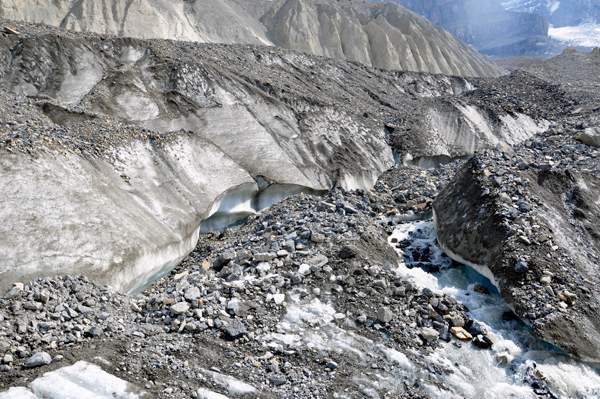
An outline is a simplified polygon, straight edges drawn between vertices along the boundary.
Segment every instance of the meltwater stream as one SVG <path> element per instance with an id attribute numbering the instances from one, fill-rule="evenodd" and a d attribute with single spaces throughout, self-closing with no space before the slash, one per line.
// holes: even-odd
<path id="1" fill-rule="evenodd" d="M 479 349 L 469 342 L 463 342 L 461 349 L 451 343 L 439 348 L 426 358 L 427 362 L 452 370 L 452 373 L 439 376 L 449 388 L 444 390 L 424 382 L 429 394 L 435 398 L 534 398 L 547 397 L 576 398 L 600 398 L 600 373 L 591 366 L 569 357 L 556 348 L 535 337 L 525 324 L 508 316 L 512 314 L 493 285 L 485 278 L 467 266 L 453 266 L 451 261 L 438 246 L 432 222 L 411 222 L 399 226 L 389 239 L 391 245 L 403 248 L 395 248 L 403 258 L 397 272 L 420 285 L 452 296 L 468 307 L 470 317 L 484 324 L 496 341 L 491 349 Z M 476 283 L 490 290 L 488 295 L 473 291 Z"/>

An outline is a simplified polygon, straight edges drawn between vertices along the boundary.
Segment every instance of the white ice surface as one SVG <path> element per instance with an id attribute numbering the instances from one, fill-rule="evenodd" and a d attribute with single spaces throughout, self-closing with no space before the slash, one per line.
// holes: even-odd
<path id="1" fill-rule="evenodd" d="M 548 33 L 550 37 L 558 41 L 569 44 L 573 46 L 594 47 L 600 47 L 600 24 L 592 23 L 587 23 L 577 26 L 573 26 L 557 28 L 550 28 Z"/>
<path id="2" fill-rule="evenodd" d="M 235 378 L 230 376 L 219 373 L 214 371 L 208 370 L 203 369 L 202 371 L 211 377 L 214 383 L 223 388 L 228 390 L 229 395 L 235 396 L 239 396 L 255 392 L 256 390 L 254 387 Z"/>
<path id="3" fill-rule="evenodd" d="M 140 395 L 133 393 L 133 387 L 127 382 L 102 370 L 99 366 L 84 361 L 80 361 L 72 365 L 46 373 L 29 384 L 29 389 L 23 387 L 15 388 L 0 394 L 0 399 L 106 399 L 139 399 Z"/>
<path id="4" fill-rule="evenodd" d="M 228 397 L 224 395 L 202 388 L 198 389 L 198 394 L 200 399 L 228 399 Z"/>

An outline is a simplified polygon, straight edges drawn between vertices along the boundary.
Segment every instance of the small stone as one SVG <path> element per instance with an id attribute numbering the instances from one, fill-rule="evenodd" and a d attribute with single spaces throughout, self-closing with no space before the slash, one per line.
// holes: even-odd
<path id="1" fill-rule="evenodd" d="M 487 349 L 491 347 L 492 345 L 492 341 L 484 335 L 479 334 L 472 341 L 476 346 L 482 349 Z"/>
<path id="2" fill-rule="evenodd" d="M 453 327 L 464 327 L 465 324 L 464 319 L 461 315 L 452 315 L 454 316 L 450 316 L 450 321 Z"/>
<path id="3" fill-rule="evenodd" d="M 311 242 L 318 243 L 323 243 L 325 240 L 325 235 L 318 233 L 312 233 L 310 239 Z"/>
<path id="4" fill-rule="evenodd" d="M 424 339 L 428 341 L 436 341 L 439 336 L 439 332 L 432 328 L 428 327 L 422 329 L 419 335 Z"/>
<path id="5" fill-rule="evenodd" d="M 139 331 L 134 331 L 131 335 L 138 338 L 143 338 L 141 339 L 145 338 L 145 334 L 143 332 Z"/>
<path id="6" fill-rule="evenodd" d="M 501 353 L 496 355 L 496 361 L 501 364 L 509 364 L 514 358 L 513 356 L 507 353 Z"/>
<path id="7" fill-rule="evenodd" d="M 274 377 L 269 377 L 268 379 L 273 385 L 278 386 L 284 385 L 286 382 L 286 381 L 285 377 L 276 376 Z"/>
<path id="8" fill-rule="evenodd" d="M 458 339 L 462 341 L 469 341 L 473 339 L 472 335 L 463 328 L 461 327 L 451 327 L 450 329 L 450 333 L 456 337 Z"/>
<path id="9" fill-rule="evenodd" d="M 338 255 L 340 258 L 344 259 L 351 258 L 355 257 L 358 253 L 357 249 L 353 246 L 344 246 L 340 251 Z"/>
<path id="10" fill-rule="evenodd" d="M 178 281 L 189 275 L 188 271 L 184 271 L 184 272 L 177 274 L 173 277 L 173 279 L 174 281 Z"/>
<path id="11" fill-rule="evenodd" d="M 5 295 L 5 299 L 13 299 L 15 298 L 22 293 L 24 288 L 24 284 L 19 282 L 13 284 L 13 288 Z"/>
<path id="12" fill-rule="evenodd" d="M 254 257 L 255 261 L 260 262 L 268 262 L 272 261 L 275 257 L 275 254 L 269 253 L 258 253 L 254 255 Z"/>
<path id="13" fill-rule="evenodd" d="M 238 321 L 232 324 L 231 324 L 226 328 L 226 332 L 229 338 L 232 339 L 236 339 L 241 337 L 247 333 L 246 327 L 240 322 Z"/>
<path id="14" fill-rule="evenodd" d="M 531 242 L 526 236 L 522 235 L 517 238 L 523 243 L 530 246 Z"/>
<path id="15" fill-rule="evenodd" d="M 579 140 L 583 142 L 585 144 L 589 146 L 598 147 L 600 147 L 600 128 L 587 128 L 584 132 L 579 135 Z"/>
<path id="16" fill-rule="evenodd" d="M 247 309 L 243 301 L 238 298 L 233 298 L 233 299 L 229 301 L 226 308 L 229 312 L 231 314 L 233 314 L 239 317 L 242 317 L 246 315 L 247 311 Z"/>
<path id="17" fill-rule="evenodd" d="M 141 312 L 141 308 L 134 302 L 132 302 L 131 305 L 131 310 L 135 312 Z"/>
<path id="18" fill-rule="evenodd" d="M 9 365 L 4 365 L 0 367 L 0 372 L 7 372 L 12 370 L 12 367 Z"/>
<path id="19" fill-rule="evenodd" d="M 515 271 L 519 273 L 524 273 L 528 271 L 529 270 L 527 262 L 523 260 L 519 260 L 516 265 L 515 267 Z"/>
<path id="20" fill-rule="evenodd" d="M 9 364 L 13 362 L 14 360 L 13 355 L 11 354 L 6 354 L 3 358 L 3 363 L 5 364 Z"/>
<path id="21" fill-rule="evenodd" d="M 510 196 L 503 192 L 504 193 L 501 193 L 499 197 L 500 201 L 509 205 L 513 204 L 512 203 L 512 198 L 511 200 Z"/>
<path id="22" fill-rule="evenodd" d="M 403 297 L 406 296 L 406 291 L 405 287 L 399 287 L 394 290 L 394 295 L 399 297 Z"/>
<path id="23" fill-rule="evenodd" d="M 38 302 L 26 302 L 23 304 L 23 308 L 27 310 L 29 310 L 36 311 L 41 309 L 43 305 L 42 303 Z"/>
<path id="24" fill-rule="evenodd" d="M 327 361 L 326 367 L 330 369 L 331 370 L 337 369 L 339 367 L 337 363 L 333 361 L 329 361 L 328 363 Z"/>
<path id="25" fill-rule="evenodd" d="M 432 290 L 426 287 L 422 289 L 422 292 L 423 294 L 430 298 L 434 296 L 434 294 Z"/>
<path id="26" fill-rule="evenodd" d="M 380 322 L 385 323 L 386 323 L 390 322 L 393 318 L 393 314 L 391 310 L 387 307 L 381 307 L 383 308 L 379 308 L 377 314 L 377 318 Z"/>
<path id="27" fill-rule="evenodd" d="M 27 360 L 25 364 L 25 367 L 30 368 L 37 367 L 50 364 L 52 360 L 51 356 L 46 352 L 38 352 Z"/>
<path id="28" fill-rule="evenodd" d="M 546 275 L 545 275 L 540 278 L 540 283 L 547 285 L 549 285 L 551 282 L 551 277 Z"/>
<path id="29" fill-rule="evenodd" d="M 190 308 L 190 307 L 189 303 L 185 302 L 180 302 L 176 304 L 175 304 L 170 307 L 171 312 L 176 315 L 178 315 L 185 314 Z"/>
<path id="30" fill-rule="evenodd" d="M 188 301 L 193 302 L 191 301 L 196 301 L 201 297 L 201 293 L 199 288 L 194 286 L 187 289 L 184 294 L 184 298 Z"/>
<path id="31" fill-rule="evenodd" d="M 292 279 L 291 280 L 294 285 L 298 285 L 299 284 L 302 282 L 302 275 L 299 273 L 295 273 L 292 277 Z"/>
<path id="32" fill-rule="evenodd" d="M 89 332 L 90 336 L 95 337 L 101 336 L 104 332 L 101 327 L 96 326 L 94 326 L 90 328 Z"/>
<path id="33" fill-rule="evenodd" d="M 42 290 L 40 294 L 40 298 L 39 298 L 41 302 L 45 304 L 46 303 L 49 301 L 50 297 L 50 295 L 48 291 L 46 290 Z"/>
<path id="34" fill-rule="evenodd" d="M 376 280 L 372 283 L 372 287 L 379 288 L 386 290 L 388 286 L 388 284 L 386 280 L 380 279 L 381 280 Z"/>

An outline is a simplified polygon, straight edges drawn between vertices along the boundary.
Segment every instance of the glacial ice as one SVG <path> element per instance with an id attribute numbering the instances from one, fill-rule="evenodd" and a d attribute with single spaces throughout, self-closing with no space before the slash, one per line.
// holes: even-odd
<path id="1" fill-rule="evenodd" d="M 83 399 L 138 399 L 144 395 L 134 393 L 135 388 L 125 381 L 102 370 L 99 366 L 84 361 L 80 361 L 70 366 L 64 367 L 54 371 L 46 373 L 29 384 L 29 389 L 24 387 L 13 388 L 0 394 L 0 399 Z"/>

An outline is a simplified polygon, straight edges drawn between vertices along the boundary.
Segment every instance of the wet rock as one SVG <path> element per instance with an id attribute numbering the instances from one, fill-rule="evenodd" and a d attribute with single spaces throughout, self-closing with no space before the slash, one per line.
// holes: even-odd
<path id="1" fill-rule="evenodd" d="M 490 291 L 486 288 L 476 283 L 473 289 L 475 292 L 487 295 L 490 295 Z"/>
<path id="2" fill-rule="evenodd" d="M 491 340 L 484 335 L 480 334 L 473 338 L 472 343 L 478 347 L 482 349 L 486 349 L 490 348 L 493 344 Z"/>

